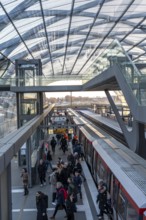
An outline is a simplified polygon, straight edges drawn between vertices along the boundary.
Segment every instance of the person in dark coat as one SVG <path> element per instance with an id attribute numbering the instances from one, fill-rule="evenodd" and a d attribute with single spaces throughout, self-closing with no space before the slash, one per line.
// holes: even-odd
<path id="1" fill-rule="evenodd" d="M 64 136 L 63 136 L 60 143 L 61 144 L 61 148 L 64 154 L 65 154 L 65 153 L 67 149 L 67 141 Z"/>
<path id="2" fill-rule="evenodd" d="M 78 171 L 80 174 L 80 175 L 84 180 L 85 183 L 86 179 L 82 172 L 82 167 L 79 159 L 76 159 L 76 163 L 74 169 L 74 173 L 77 169 Z"/>
<path id="3" fill-rule="evenodd" d="M 48 150 L 47 155 L 47 168 L 49 165 L 52 171 L 53 171 L 52 162 L 51 164 L 52 158 L 52 156 L 50 150 Z"/>
<path id="4" fill-rule="evenodd" d="M 54 156 L 55 152 L 55 148 L 57 144 L 56 140 L 55 139 L 53 135 L 51 142 L 50 142 L 53 154 Z"/>
<path id="5" fill-rule="evenodd" d="M 45 197 L 44 193 L 43 193 L 40 191 L 39 190 L 36 194 L 36 200 L 37 214 L 37 220 L 48 220 L 47 212 L 46 201 L 45 202 Z"/>
<path id="6" fill-rule="evenodd" d="M 75 174 L 73 178 L 73 182 L 77 188 L 78 190 L 79 195 L 80 193 L 80 199 L 82 199 L 82 190 L 81 192 L 82 179 L 81 179 L 79 171 L 77 171 L 79 170 L 75 171 Z"/>
<path id="7" fill-rule="evenodd" d="M 74 214 L 75 211 L 76 213 L 76 207 L 74 202 L 74 198 L 73 194 L 69 194 L 71 195 L 68 195 L 68 197 L 66 201 L 66 205 L 67 215 L 67 220 L 74 220 L 75 219 Z"/>
<path id="8" fill-rule="evenodd" d="M 99 205 L 100 212 L 98 216 L 98 219 L 102 219 L 103 218 L 103 214 L 105 213 L 107 214 L 106 206 L 107 200 L 107 188 L 104 182 L 102 181 L 104 180 L 100 180 L 98 183 L 98 193 L 96 202 L 100 204 Z"/>
<path id="9" fill-rule="evenodd" d="M 43 186 L 43 184 L 46 185 L 46 178 L 45 180 L 46 176 L 46 166 L 45 162 L 41 159 L 39 162 L 38 169 L 39 178 L 41 183 L 41 186 Z"/>

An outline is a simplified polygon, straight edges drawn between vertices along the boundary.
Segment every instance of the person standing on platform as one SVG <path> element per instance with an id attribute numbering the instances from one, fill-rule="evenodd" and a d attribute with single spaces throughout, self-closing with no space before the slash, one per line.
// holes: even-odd
<path id="1" fill-rule="evenodd" d="M 86 179 L 82 172 L 82 166 L 79 159 L 76 159 L 76 163 L 74 169 L 74 173 L 77 169 L 78 171 L 80 174 L 80 175 L 84 180 L 85 183 Z"/>
<path id="2" fill-rule="evenodd" d="M 76 169 L 75 174 L 73 178 L 73 182 L 77 188 L 78 190 L 79 196 L 80 194 L 80 199 L 82 199 L 82 191 L 81 190 L 82 180 L 80 176 L 80 174 L 78 170 L 77 171 Z"/>
<path id="3" fill-rule="evenodd" d="M 61 144 L 61 148 L 64 154 L 65 154 L 65 153 L 67 149 L 67 141 L 64 136 L 63 136 L 60 143 Z"/>
<path id="4" fill-rule="evenodd" d="M 61 134 L 56 134 L 57 143 L 58 147 L 60 145 L 60 141 L 62 136 Z"/>
<path id="5" fill-rule="evenodd" d="M 28 195 L 29 194 L 28 185 L 28 173 L 26 168 L 23 168 L 22 170 L 22 174 L 21 175 L 23 183 L 24 191 L 24 195 Z"/>
<path id="6" fill-rule="evenodd" d="M 39 162 L 38 168 L 38 172 L 41 185 L 40 186 L 46 185 L 46 166 L 45 162 L 41 159 Z"/>
<path id="7" fill-rule="evenodd" d="M 39 190 L 36 194 L 36 200 L 37 214 L 37 220 L 48 220 L 47 211 L 47 204 L 45 204 L 49 202 L 47 201 L 46 200 L 46 195 L 40 191 Z"/>
<path id="8" fill-rule="evenodd" d="M 52 158 L 52 156 L 50 150 L 48 150 L 47 155 L 47 169 L 49 165 L 51 169 L 53 172 L 52 162 L 51 164 Z"/>
<path id="9" fill-rule="evenodd" d="M 53 154 L 54 156 L 55 152 L 55 148 L 57 143 L 53 135 L 51 142 L 50 142 Z"/>
<path id="10" fill-rule="evenodd" d="M 68 195 L 68 197 L 66 201 L 66 205 L 67 215 L 67 220 L 74 220 L 75 219 L 74 214 L 75 211 L 76 213 L 76 207 L 74 202 L 74 198 L 73 194 L 69 194 L 71 195 Z"/>

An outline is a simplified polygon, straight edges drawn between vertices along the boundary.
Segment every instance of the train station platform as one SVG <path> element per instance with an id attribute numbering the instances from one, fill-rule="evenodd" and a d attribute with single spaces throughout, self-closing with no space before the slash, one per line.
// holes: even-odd
<path id="1" fill-rule="evenodd" d="M 41 191 L 46 194 L 47 194 L 49 198 L 48 218 L 49 220 L 52 215 L 54 210 L 54 207 L 51 202 L 52 202 L 52 187 L 49 183 L 48 178 L 50 173 L 48 171 L 46 178 L 47 181 L 45 186 L 41 187 L 39 182 L 31 188 L 29 188 L 29 195 L 24 197 L 22 181 L 20 175 L 21 177 L 21 168 L 18 167 L 17 157 L 14 157 L 11 164 L 12 170 L 12 219 L 15 220 L 35 220 L 37 215 L 35 196 L 37 191 Z M 81 220 L 79 219 L 88 220 L 96 220 L 98 219 L 97 215 L 99 210 L 98 211 L 98 207 L 96 203 L 97 189 L 91 176 L 85 161 L 81 162 L 84 174 L 86 177 L 86 182 L 83 182 L 82 187 L 82 192 L 83 196 L 82 200 L 78 198 L 77 207 L 77 213 L 75 213 L 75 220 Z M 63 154 L 62 150 L 59 150 L 59 146 L 56 146 L 56 150 L 55 154 L 53 158 L 52 164 L 55 165 L 58 160 L 58 157 L 61 157 L 65 163 L 67 160 L 67 152 L 66 155 Z M 54 219 L 59 220 L 66 219 L 64 218 L 66 214 L 64 210 L 59 210 L 56 215 Z M 69 144 L 69 151 L 71 151 L 71 144 Z"/>

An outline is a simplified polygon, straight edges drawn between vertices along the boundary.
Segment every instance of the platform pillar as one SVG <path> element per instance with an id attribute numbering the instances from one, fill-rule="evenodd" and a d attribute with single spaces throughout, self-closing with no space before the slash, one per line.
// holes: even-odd
<path id="1" fill-rule="evenodd" d="M 11 163 L 9 163 L 9 164 L 2 174 L 0 176 L 0 219 L 3 220 L 12 220 L 12 204 L 11 199 L 12 201 L 11 190 Z"/>

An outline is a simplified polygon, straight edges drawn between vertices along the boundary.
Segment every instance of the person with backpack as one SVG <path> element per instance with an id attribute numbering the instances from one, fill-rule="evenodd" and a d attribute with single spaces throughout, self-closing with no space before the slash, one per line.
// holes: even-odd
<path id="1" fill-rule="evenodd" d="M 102 219 L 105 212 L 106 215 L 107 213 L 107 208 L 106 210 L 107 206 L 107 189 L 106 184 L 102 181 L 104 180 L 99 180 L 98 183 L 98 193 L 96 203 L 98 203 L 99 208 L 100 212 L 97 216 L 98 216 L 98 219 Z"/>
<path id="2" fill-rule="evenodd" d="M 74 168 L 74 173 L 77 169 L 78 171 L 80 174 L 80 175 L 84 180 L 85 183 L 86 179 L 82 172 L 82 166 L 79 159 L 76 159 L 75 167 Z"/>
<path id="3" fill-rule="evenodd" d="M 57 144 L 56 140 L 55 139 L 53 135 L 51 142 L 50 143 L 52 150 L 54 156 L 55 153 L 55 148 Z"/>
<path id="4" fill-rule="evenodd" d="M 65 201 L 67 197 L 67 194 L 64 188 L 63 187 L 62 183 L 61 182 L 57 182 L 56 187 L 57 187 L 56 198 L 57 201 L 53 215 L 53 216 L 50 217 L 50 219 L 55 219 L 55 216 L 58 210 L 60 209 L 64 209 L 67 215 L 66 205 L 65 207 Z"/>
<path id="5" fill-rule="evenodd" d="M 48 196 L 43 193 L 44 192 L 38 191 L 36 194 L 36 199 L 37 215 L 37 220 L 48 220 L 47 212 L 48 204 Z"/>

